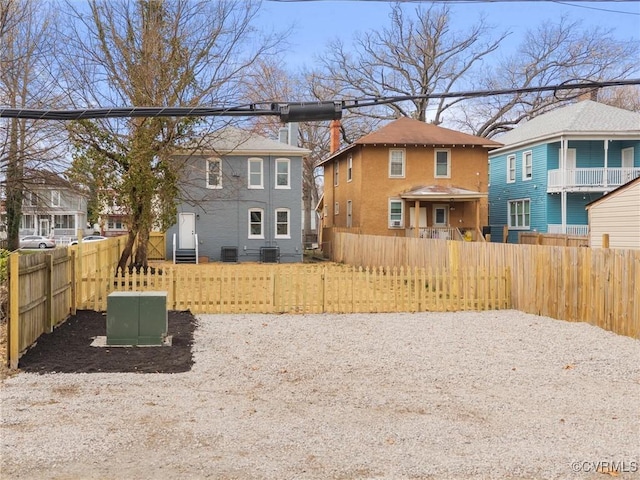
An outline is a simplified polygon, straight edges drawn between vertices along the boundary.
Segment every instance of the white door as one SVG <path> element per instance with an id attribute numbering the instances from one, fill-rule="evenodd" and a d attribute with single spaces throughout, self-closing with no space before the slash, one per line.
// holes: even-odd
<path id="1" fill-rule="evenodd" d="M 622 168 L 622 182 L 623 184 L 628 182 L 634 178 L 633 171 L 633 161 L 634 151 L 633 147 L 627 148 L 621 150 L 622 158 L 621 164 Z"/>
<path id="2" fill-rule="evenodd" d="M 179 213 L 179 232 L 178 249 L 195 249 L 195 213 Z"/>
<path id="3" fill-rule="evenodd" d="M 39 234 L 43 236 L 49 236 L 50 234 L 50 224 L 49 219 L 40 219 L 39 222 Z"/>
<path id="4" fill-rule="evenodd" d="M 434 205 L 433 210 L 433 227 L 448 227 L 448 215 L 449 209 L 447 205 Z"/>
<path id="5" fill-rule="evenodd" d="M 576 149 L 572 148 L 568 148 L 566 152 L 566 158 L 564 158 L 564 164 L 562 167 L 565 171 L 565 185 L 572 186 L 576 184 Z M 562 150 L 560 150 L 560 157 L 562 160 Z"/>

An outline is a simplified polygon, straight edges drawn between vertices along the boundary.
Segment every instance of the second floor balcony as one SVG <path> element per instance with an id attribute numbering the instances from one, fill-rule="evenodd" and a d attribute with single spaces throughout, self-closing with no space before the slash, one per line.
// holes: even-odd
<path id="1" fill-rule="evenodd" d="M 601 167 L 597 168 L 585 168 L 565 169 L 548 170 L 547 193 L 566 191 L 573 192 L 600 192 L 609 191 L 622 185 L 640 176 L 640 167 L 620 168 L 608 168 Z"/>

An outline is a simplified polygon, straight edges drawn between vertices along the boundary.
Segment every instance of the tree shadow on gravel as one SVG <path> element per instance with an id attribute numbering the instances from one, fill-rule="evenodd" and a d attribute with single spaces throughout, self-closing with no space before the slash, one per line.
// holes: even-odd
<path id="1" fill-rule="evenodd" d="M 90 345 L 97 336 L 106 336 L 106 313 L 84 310 L 80 310 L 51 333 L 42 335 L 35 344 L 20 358 L 19 369 L 25 372 L 45 374 L 50 373 L 177 373 L 189 371 L 193 365 L 192 352 L 193 335 L 196 327 L 195 317 L 188 311 L 168 311 L 168 335 L 172 336 L 171 346 L 137 347 L 94 347 Z"/>

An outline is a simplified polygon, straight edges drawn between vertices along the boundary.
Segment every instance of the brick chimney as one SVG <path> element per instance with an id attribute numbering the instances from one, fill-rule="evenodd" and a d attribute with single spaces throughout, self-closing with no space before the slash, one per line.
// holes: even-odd
<path id="1" fill-rule="evenodd" d="M 598 101 L 598 88 L 594 88 L 592 89 L 586 90 L 578 96 L 578 101 L 590 100 L 596 102 Z"/>
<path id="2" fill-rule="evenodd" d="M 330 124 L 330 154 L 334 153 L 340 149 L 340 127 L 341 125 L 340 120 L 332 120 Z"/>

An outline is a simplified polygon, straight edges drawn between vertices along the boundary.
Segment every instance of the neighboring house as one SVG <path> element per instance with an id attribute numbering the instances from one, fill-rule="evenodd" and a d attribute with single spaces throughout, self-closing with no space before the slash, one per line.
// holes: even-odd
<path id="1" fill-rule="evenodd" d="M 331 155 L 320 164 L 324 167 L 324 192 L 320 203 L 323 227 L 338 227 L 350 229 L 363 234 L 376 235 L 460 239 L 464 237 L 477 239 L 481 237 L 481 227 L 487 223 L 487 172 L 488 150 L 502 146 L 497 142 L 407 118 L 400 118 Z"/>
<path id="2" fill-rule="evenodd" d="M 489 189 L 491 240 L 503 242 L 503 226 L 508 225 L 508 242 L 518 242 L 518 231 L 528 230 L 546 233 L 588 234 L 587 204 L 640 175 L 640 114 L 588 100 L 584 100 L 536 117 L 498 138 L 505 146 L 490 153 L 490 185 Z"/>
<path id="3" fill-rule="evenodd" d="M 302 196 L 302 161 L 311 151 L 233 128 L 228 128 L 199 140 L 199 145 L 187 153 L 173 155 L 174 160 L 181 163 L 180 194 L 176 224 L 167 231 L 167 259 L 174 258 L 174 244 L 176 253 L 176 261 L 192 261 L 202 258 L 212 261 L 301 262 L 303 257 L 301 202 Z M 290 143 L 297 144 L 297 126 L 290 125 Z"/>
<path id="4" fill-rule="evenodd" d="M 590 203 L 586 206 L 588 213 L 589 224 L 590 246 L 596 248 L 602 247 L 602 240 L 603 234 L 609 234 L 609 248 L 634 249 L 640 249 L 640 176 L 614 190 L 602 197 Z"/>
<path id="5" fill-rule="evenodd" d="M 24 174 L 24 196 L 22 208 L 22 215 L 19 233 L 20 237 L 27 235 L 39 235 L 50 236 L 60 239 L 75 237 L 78 229 L 84 230 L 87 224 L 87 195 L 80 191 L 69 182 L 57 174 L 40 170 L 26 170 Z M 3 218 L 7 214 L 3 210 L 0 214 Z"/>
<path id="6" fill-rule="evenodd" d="M 114 190 L 101 191 L 102 204 L 99 215 L 98 223 L 100 234 L 109 237 L 124 235 L 128 233 L 128 220 L 129 216 L 126 208 L 119 204 L 119 198 Z"/>

